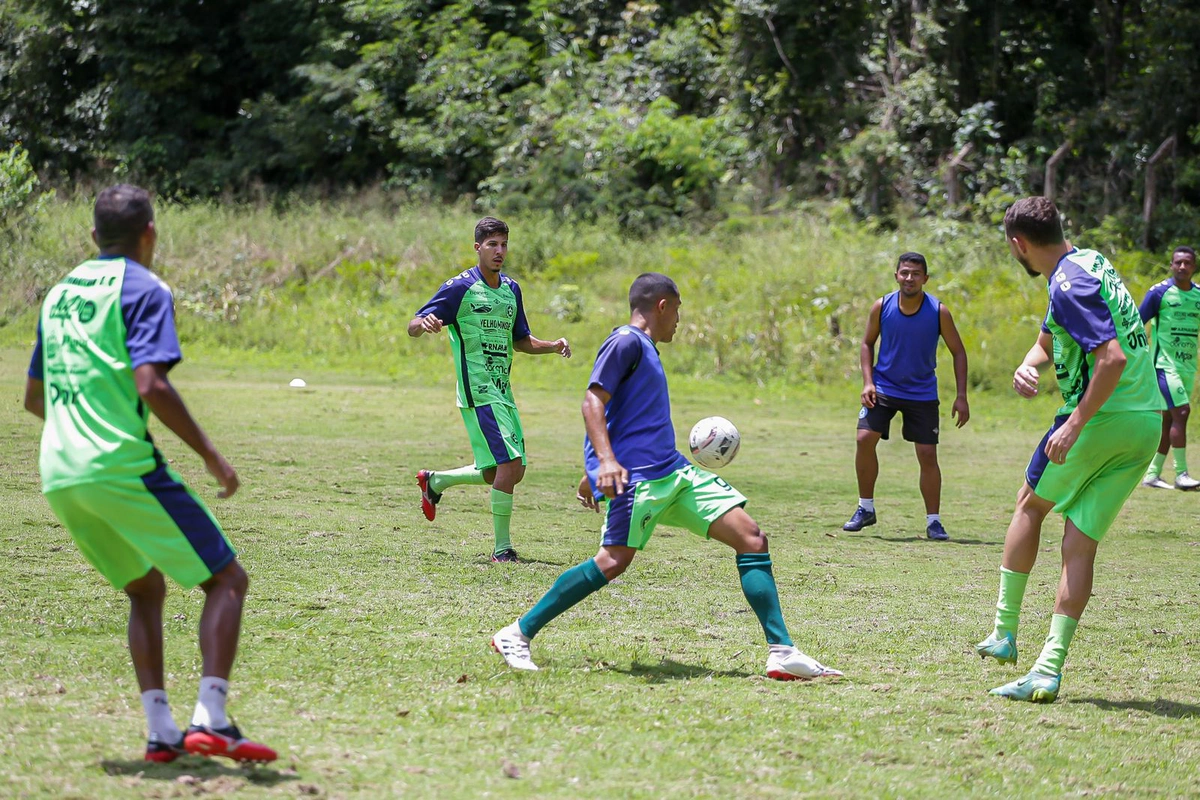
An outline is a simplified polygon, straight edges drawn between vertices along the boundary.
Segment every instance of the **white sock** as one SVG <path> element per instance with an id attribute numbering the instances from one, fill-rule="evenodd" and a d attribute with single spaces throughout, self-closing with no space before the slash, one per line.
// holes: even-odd
<path id="1" fill-rule="evenodd" d="M 181 737 L 181 733 L 174 720 L 170 710 L 165 690 L 150 690 L 142 693 L 141 698 L 147 722 L 148 732 L 151 736 L 156 735 L 165 743 L 176 744 Z"/>
<path id="2" fill-rule="evenodd" d="M 931 524 L 936 521 L 940 522 L 940 514 L 936 513 L 931 514 L 927 514 L 927 526 Z"/>
<path id="3" fill-rule="evenodd" d="M 214 677 L 201 677 L 199 693 L 192 720 L 192 725 L 202 725 L 217 729 L 229 726 L 225 708 L 229 684 L 227 680 Z"/>
<path id="4" fill-rule="evenodd" d="M 875 510 L 873 498 L 859 498 L 859 506 L 869 512 L 874 513 Z"/>

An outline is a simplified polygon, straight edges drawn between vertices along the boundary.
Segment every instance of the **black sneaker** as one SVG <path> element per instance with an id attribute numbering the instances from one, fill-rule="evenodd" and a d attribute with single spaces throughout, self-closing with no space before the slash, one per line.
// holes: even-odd
<path id="1" fill-rule="evenodd" d="M 850 520 L 843 525 L 843 531 L 860 531 L 865 527 L 875 525 L 877 521 L 876 513 L 873 511 L 868 511 L 859 505 Z"/>
<path id="2" fill-rule="evenodd" d="M 519 562 L 519 558 L 517 553 L 513 548 L 509 548 L 498 553 L 493 553 L 491 557 L 491 562 L 499 562 L 506 563 L 510 562 L 515 563 Z"/>
<path id="3" fill-rule="evenodd" d="M 939 520 L 935 520 L 927 525 L 927 538 L 931 540 L 942 541 L 949 540 L 949 536 Z"/>

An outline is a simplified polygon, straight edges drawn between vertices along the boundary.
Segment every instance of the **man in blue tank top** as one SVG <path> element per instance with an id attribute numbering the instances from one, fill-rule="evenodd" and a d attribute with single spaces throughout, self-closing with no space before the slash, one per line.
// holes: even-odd
<path id="1" fill-rule="evenodd" d="M 895 275 L 898 289 L 873 303 L 860 351 L 863 386 L 858 423 L 855 463 L 860 502 L 851 519 L 842 528 L 852 532 L 877 523 L 873 494 L 879 470 L 876 448 L 880 439 L 888 439 L 891 421 L 898 411 L 903 418 L 902 437 L 914 444 L 920 470 L 920 490 L 926 507 L 926 536 L 936 541 L 950 538 L 940 520 L 941 474 L 937 459 L 939 426 L 936 354 L 939 336 L 944 340 L 953 357 L 956 391 L 951 413 L 959 428 L 966 424 L 970 416 L 967 395 L 967 355 L 948 308 L 923 289 L 928 279 L 927 260 L 920 253 L 908 252 L 899 257 Z M 877 340 L 880 344 L 877 362 L 874 351 Z"/>

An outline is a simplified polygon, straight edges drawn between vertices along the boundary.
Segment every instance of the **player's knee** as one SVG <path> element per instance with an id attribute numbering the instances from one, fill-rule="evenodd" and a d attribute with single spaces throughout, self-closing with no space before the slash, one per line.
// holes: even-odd
<path id="1" fill-rule="evenodd" d="M 623 574 L 630 565 L 637 551 L 632 548 L 617 550 L 604 548 L 594 558 L 597 567 L 604 575 L 606 579 L 610 581 Z"/>
<path id="2" fill-rule="evenodd" d="M 213 575 L 212 579 L 201 585 L 205 592 L 209 592 L 214 590 L 229 591 L 243 598 L 248 593 L 249 577 L 238 561 L 235 560 Z"/>
<path id="3" fill-rule="evenodd" d="M 151 569 L 146 575 L 129 583 L 123 589 L 133 601 L 142 602 L 161 603 L 165 600 L 166 586 L 162 573 L 155 569 Z"/>
<path id="4" fill-rule="evenodd" d="M 748 518 L 741 535 L 744 552 L 761 553 L 768 551 L 768 542 L 767 538 L 758 525 L 753 519 Z"/>

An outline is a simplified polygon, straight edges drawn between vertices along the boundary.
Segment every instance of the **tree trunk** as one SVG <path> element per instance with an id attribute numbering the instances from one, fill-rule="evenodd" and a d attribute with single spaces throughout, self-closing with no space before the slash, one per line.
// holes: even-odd
<path id="1" fill-rule="evenodd" d="M 947 163 L 944 171 L 943 178 L 946 192 L 947 204 L 950 208 L 955 208 L 962 202 L 958 177 L 965 165 L 965 160 L 973 149 L 973 143 L 968 142 Z"/>
<path id="2" fill-rule="evenodd" d="M 1142 245 L 1144 249 L 1150 249 L 1151 241 L 1151 221 L 1156 202 L 1156 167 L 1159 161 L 1169 155 L 1173 155 L 1176 142 L 1176 135 L 1171 135 L 1161 144 L 1148 161 L 1146 169 L 1144 203 L 1143 214 L 1144 228 Z"/>
<path id="3" fill-rule="evenodd" d="M 1045 167 L 1045 172 L 1043 194 L 1046 198 L 1052 201 L 1055 199 L 1057 187 L 1057 167 L 1069 150 L 1072 144 L 1069 140 L 1064 142 L 1058 147 L 1047 161 Z"/>

